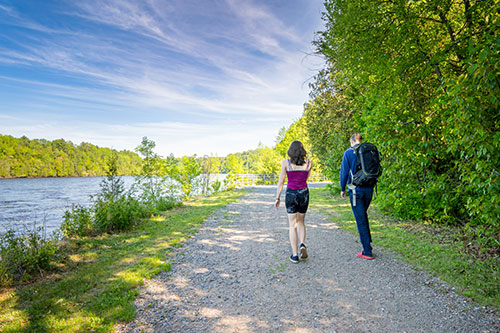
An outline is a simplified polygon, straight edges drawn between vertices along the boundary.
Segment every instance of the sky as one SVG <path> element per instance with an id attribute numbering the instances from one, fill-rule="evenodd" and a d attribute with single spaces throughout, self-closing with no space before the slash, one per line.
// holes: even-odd
<path id="1" fill-rule="evenodd" d="M 303 104 L 307 102 L 311 78 L 323 67 L 323 60 L 313 53 L 312 41 L 316 32 L 322 30 L 322 0 L 80 0 L 0 0 L 0 134 L 20 137 L 69 140 L 76 144 L 86 142 L 119 150 L 134 150 L 145 135 L 156 143 L 156 152 L 162 156 L 209 155 L 220 156 L 257 148 L 258 143 L 273 147 L 280 128 L 287 127 L 303 113 Z"/>

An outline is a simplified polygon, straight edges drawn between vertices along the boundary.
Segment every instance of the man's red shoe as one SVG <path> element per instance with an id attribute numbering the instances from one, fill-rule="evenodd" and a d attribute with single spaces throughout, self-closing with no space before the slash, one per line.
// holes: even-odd
<path id="1" fill-rule="evenodd" d="M 364 259 L 371 260 L 375 258 L 372 256 L 366 256 L 362 254 L 362 252 L 358 253 L 357 252 L 356 256 Z"/>

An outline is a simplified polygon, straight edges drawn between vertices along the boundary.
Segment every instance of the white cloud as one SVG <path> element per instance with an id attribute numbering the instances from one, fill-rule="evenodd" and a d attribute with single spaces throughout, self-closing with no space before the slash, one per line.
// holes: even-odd
<path id="1" fill-rule="evenodd" d="M 71 79 L 68 83 L 46 81 L 42 78 L 28 80 L 7 76 L 0 76 L 0 83 L 13 79 L 32 91 L 37 90 L 40 96 L 33 100 L 31 110 L 59 110 L 66 107 L 65 119 L 71 122 L 71 105 L 80 110 L 102 108 L 102 112 L 124 109 L 148 113 L 149 118 L 157 116 L 158 123 L 120 125 L 94 122 L 86 125 L 69 125 L 59 123 L 56 118 L 46 120 L 46 126 L 7 124 L 0 125 L 0 131 L 10 131 L 19 136 L 28 133 L 35 137 L 48 137 L 48 133 L 76 141 L 88 141 L 101 145 L 108 143 L 117 148 L 131 147 L 140 141 L 140 137 L 152 133 L 158 137 L 158 145 L 179 155 L 183 149 L 186 153 L 241 151 L 245 147 L 254 147 L 260 141 L 271 145 L 279 128 L 301 115 L 303 103 L 307 100 L 307 87 L 303 82 L 314 73 L 304 66 L 304 52 L 310 41 L 302 41 L 298 34 L 264 6 L 251 1 L 238 1 L 230 0 L 211 3 L 151 0 L 144 2 L 120 0 L 77 2 L 78 8 L 64 12 L 81 20 L 80 25 L 68 30 L 62 29 L 34 43 L 30 40 L 19 40 L 17 50 L 0 48 L 0 64 L 58 70 Z M 196 13 L 201 21 L 214 19 L 213 24 L 197 25 L 197 21 L 191 21 L 192 6 L 208 7 Z M 57 31 L 23 18 L 18 20 L 17 25 L 37 26 L 40 31 Z M 114 27 L 113 33 L 96 34 L 90 29 L 98 24 L 99 31 Z M 229 27 L 217 26 L 219 17 L 226 17 Z M 213 121 L 197 124 L 200 115 Z M 127 123 L 126 119 L 120 119 L 120 124 Z"/>

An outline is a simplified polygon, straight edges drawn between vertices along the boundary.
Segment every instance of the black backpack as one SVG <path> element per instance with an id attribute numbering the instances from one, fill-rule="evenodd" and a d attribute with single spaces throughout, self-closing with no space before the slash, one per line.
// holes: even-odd
<path id="1" fill-rule="evenodd" d="M 352 180 L 352 184 L 356 186 L 363 186 L 372 187 L 376 185 L 378 178 L 382 173 L 382 168 L 380 164 L 380 160 L 379 153 L 375 145 L 368 143 L 363 143 L 354 146 L 353 149 L 357 159 L 356 171 L 354 175 L 351 175 Z"/>

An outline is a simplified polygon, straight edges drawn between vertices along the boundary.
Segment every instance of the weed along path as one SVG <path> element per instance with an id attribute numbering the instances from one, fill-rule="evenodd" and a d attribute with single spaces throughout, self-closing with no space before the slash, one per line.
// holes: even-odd
<path id="1" fill-rule="evenodd" d="M 136 302 L 137 312 L 135 321 L 117 327 L 118 332 L 271 332 L 496 332 L 500 330 L 498 313 L 487 311 L 455 293 L 448 285 L 398 260 L 388 251 L 374 245 L 375 260 L 369 261 L 355 257 L 360 247 L 357 236 L 341 230 L 327 217 L 318 210 L 310 209 L 306 218 L 309 259 L 294 265 L 288 259 L 290 253 L 286 215 L 284 206 L 277 211 L 272 207 L 276 187 L 264 186 L 253 188 L 238 201 L 217 212 L 174 256 L 172 270 L 161 274 L 145 283 Z"/>

